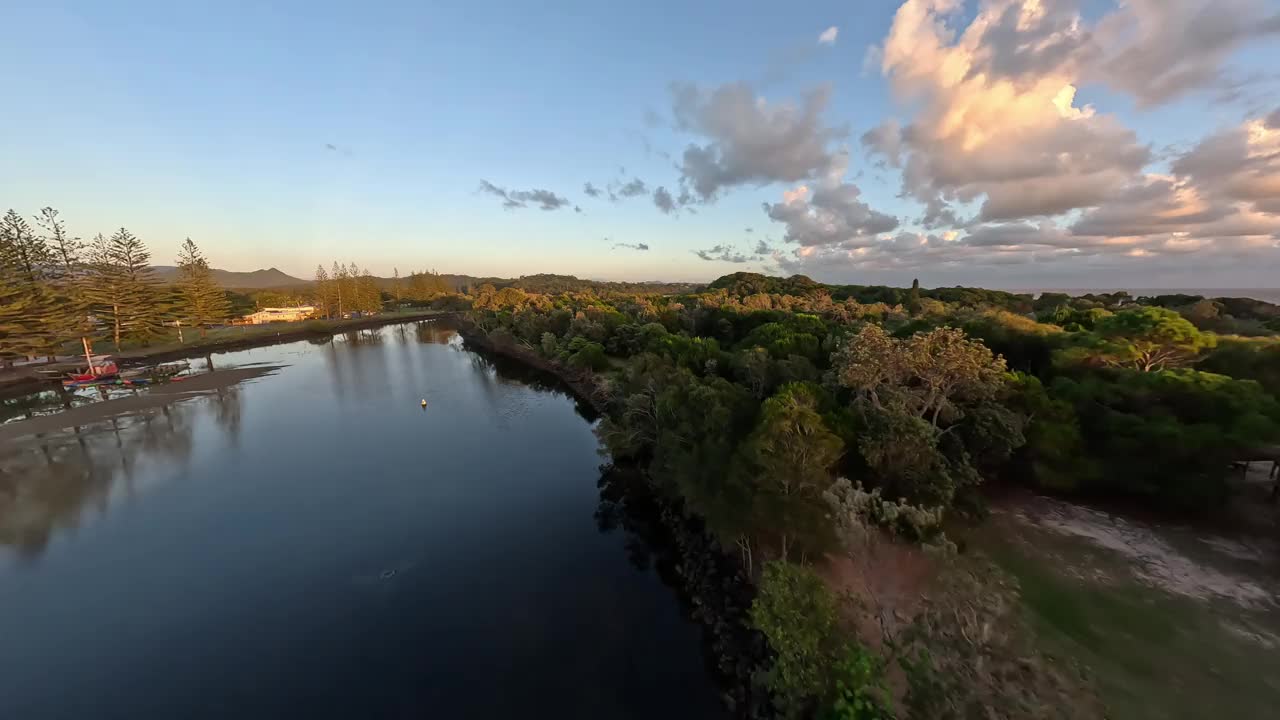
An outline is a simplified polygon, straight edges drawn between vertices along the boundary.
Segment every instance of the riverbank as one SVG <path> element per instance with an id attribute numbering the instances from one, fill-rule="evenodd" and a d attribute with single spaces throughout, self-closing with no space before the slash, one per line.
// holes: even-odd
<path id="1" fill-rule="evenodd" d="M 626 507 L 617 513 L 626 529 L 651 551 L 658 572 L 680 597 L 690 617 L 703 628 L 706 658 L 723 685 L 722 700 L 735 717 L 762 720 L 777 717 L 772 697 L 760 681 L 772 663 L 771 652 L 764 637 L 750 625 L 749 614 L 756 593 L 754 583 L 735 554 L 725 553 L 701 521 L 684 510 L 678 500 L 660 495 L 640 468 L 608 465 L 601 481 L 602 507 Z M 607 379 L 592 371 L 573 368 L 543 356 L 534 349 L 505 338 L 497 339 L 469 321 L 461 318 L 456 325 L 459 333 L 468 344 L 554 376 L 601 415 L 608 414 L 609 398 Z"/>
<path id="2" fill-rule="evenodd" d="M 374 328 L 397 323 L 459 316 L 456 311 L 425 310 L 405 313 L 387 313 L 371 317 L 345 320 L 314 320 L 298 323 L 285 323 L 263 326 L 243 326 L 240 331 L 229 327 L 225 333 L 197 339 L 182 344 L 170 343 L 110 353 L 119 366 L 126 368 L 198 357 L 217 352 L 226 352 L 329 336 L 344 332 Z M 0 399 L 8 399 L 59 387 L 59 381 L 41 377 L 37 372 L 47 370 L 63 370 L 70 371 L 83 364 L 78 360 L 74 362 L 30 365 L 0 372 Z"/>
<path id="3" fill-rule="evenodd" d="M 458 332 L 466 342 L 486 351 L 516 360 L 528 366 L 552 375 L 565 384 L 581 399 L 602 415 L 606 413 L 608 402 L 608 393 L 600 376 L 588 370 L 575 369 L 540 355 L 536 350 L 519 344 L 513 340 L 508 342 L 494 340 L 492 336 L 468 320 L 459 315 L 456 325 Z"/>

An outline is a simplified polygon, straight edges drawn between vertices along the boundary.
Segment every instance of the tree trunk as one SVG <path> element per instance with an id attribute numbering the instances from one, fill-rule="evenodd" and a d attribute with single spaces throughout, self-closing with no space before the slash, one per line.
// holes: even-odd
<path id="1" fill-rule="evenodd" d="M 114 345 L 117 352 L 120 352 L 121 336 L 121 329 L 119 315 L 119 309 L 118 304 L 113 304 Z"/>

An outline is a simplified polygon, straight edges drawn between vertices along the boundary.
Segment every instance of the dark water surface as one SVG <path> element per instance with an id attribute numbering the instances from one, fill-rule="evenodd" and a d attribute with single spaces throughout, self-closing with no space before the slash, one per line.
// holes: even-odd
<path id="1" fill-rule="evenodd" d="M 598 528 L 600 458 L 589 422 L 570 396 L 544 383 L 521 378 L 462 348 L 455 333 L 436 323 L 418 323 L 343 336 L 320 345 L 305 342 L 213 356 L 218 367 L 265 362 L 289 365 L 273 375 L 141 416 L 0 446 L 0 718 L 145 718 L 412 717 L 721 718 L 715 683 L 704 666 L 700 630 L 685 618 L 674 590 L 629 561 L 624 532 Z"/>

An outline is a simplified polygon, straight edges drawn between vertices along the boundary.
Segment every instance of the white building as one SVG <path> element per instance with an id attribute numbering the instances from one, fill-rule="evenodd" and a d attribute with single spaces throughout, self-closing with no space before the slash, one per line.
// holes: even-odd
<path id="1" fill-rule="evenodd" d="M 293 322 L 309 319 L 315 312 L 315 308 L 311 306 L 299 306 L 301 307 L 277 308 L 263 308 L 252 314 L 245 316 L 244 321 L 255 325 L 279 322 Z"/>

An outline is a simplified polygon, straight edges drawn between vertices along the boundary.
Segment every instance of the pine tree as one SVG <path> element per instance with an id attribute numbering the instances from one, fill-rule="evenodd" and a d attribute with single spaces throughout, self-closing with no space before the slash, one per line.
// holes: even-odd
<path id="1" fill-rule="evenodd" d="M 344 292 L 349 299 L 348 305 L 348 311 L 359 311 L 363 310 L 363 298 L 361 295 L 360 271 L 356 263 L 352 262 L 345 269 L 346 288 Z"/>
<path id="2" fill-rule="evenodd" d="M 382 306 L 381 297 L 381 292 L 374 277 L 366 267 L 361 273 L 359 277 L 359 282 L 361 302 L 361 311 L 365 313 L 372 313 L 380 311 Z"/>
<path id="3" fill-rule="evenodd" d="M 3 238 L 4 251 L 11 266 L 17 273 L 17 279 L 34 285 L 43 281 L 48 270 L 54 263 L 53 254 L 45 244 L 44 240 L 35 234 L 25 219 L 12 209 L 9 209 L 0 222 L 0 234 Z"/>
<path id="4" fill-rule="evenodd" d="M 398 272 L 398 268 L 393 268 L 393 272 L 392 293 L 398 306 L 400 305 L 403 299 L 403 295 L 402 282 Z"/>
<path id="5" fill-rule="evenodd" d="M 58 343 L 57 324 L 52 321 L 53 307 L 52 297 L 46 282 L 45 273 L 52 259 L 42 239 L 36 236 L 22 217 L 11 208 L 0 221 L 0 278 L 4 283 L 4 297 L 0 333 L 5 337 L 0 342 L 0 354 L 11 356 L 22 354 L 53 354 Z"/>
<path id="6" fill-rule="evenodd" d="M 332 280 L 334 285 L 337 310 L 336 315 L 337 319 L 342 319 L 345 313 L 344 302 L 344 293 L 347 289 L 346 286 L 346 268 L 335 261 L 333 264 L 332 275 Z M 350 299 L 350 294 L 346 292 L 346 297 Z"/>
<path id="7" fill-rule="evenodd" d="M 124 227 L 108 239 L 99 234 L 89 248 L 89 261 L 86 268 L 86 296 L 90 306 L 98 317 L 108 325 L 117 351 L 125 338 L 146 343 L 159 335 L 168 310 L 160 284 L 149 264 L 150 255 L 142 241 Z"/>
<path id="8" fill-rule="evenodd" d="M 99 232 L 87 247 L 83 291 L 87 306 L 100 323 L 104 324 L 108 333 L 113 339 L 115 348 L 120 349 L 126 314 L 125 307 L 127 303 L 127 284 L 119 266 L 113 261 L 110 241 Z"/>
<path id="9" fill-rule="evenodd" d="M 84 293 L 85 273 L 83 253 L 86 246 L 80 239 L 69 234 L 57 210 L 51 207 L 44 207 L 35 222 L 43 229 L 43 240 L 51 258 L 51 263 L 46 272 L 52 295 L 51 323 L 60 342 L 85 336 L 92 330 L 88 320 L 89 313 Z"/>
<path id="10" fill-rule="evenodd" d="M 59 211 L 51 207 L 44 207 L 35 222 L 45 231 L 44 239 L 47 250 L 52 255 L 54 271 L 61 277 L 74 275 L 79 268 L 85 246 L 79 237 L 70 236 L 66 230 L 65 224 L 59 216 Z"/>
<path id="11" fill-rule="evenodd" d="M 40 315 L 39 296 L 33 295 L 22 281 L 20 270 L 0 254 L 0 367 L 10 367 L 13 359 L 38 352 L 47 345 L 44 326 Z"/>
<path id="12" fill-rule="evenodd" d="M 922 304 L 920 286 L 918 279 L 913 279 L 913 283 L 908 295 L 906 306 L 908 313 L 913 316 L 918 315 L 922 309 Z"/>
<path id="13" fill-rule="evenodd" d="M 328 274 L 322 265 L 317 265 L 315 276 L 315 294 L 317 307 L 319 311 L 326 318 L 332 317 L 333 291 L 333 284 Z"/>
<path id="14" fill-rule="evenodd" d="M 126 284 L 126 302 L 124 306 L 125 316 L 122 325 L 125 336 L 145 344 L 161 334 L 166 312 L 161 285 L 150 264 L 150 254 L 143 241 L 124 228 L 120 228 L 110 239 L 112 261 L 119 267 Z"/>
<path id="15" fill-rule="evenodd" d="M 207 326 L 224 322 L 230 315 L 230 307 L 225 294 L 215 281 L 207 261 L 189 236 L 181 246 L 178 261 L 179 272 L 178 289 L 178 310 L 180 319 L 190 325 L 199 328 L 201 337 L 207 336 Z"/>

